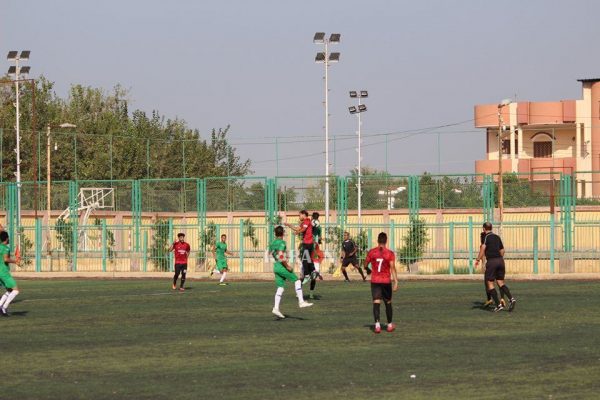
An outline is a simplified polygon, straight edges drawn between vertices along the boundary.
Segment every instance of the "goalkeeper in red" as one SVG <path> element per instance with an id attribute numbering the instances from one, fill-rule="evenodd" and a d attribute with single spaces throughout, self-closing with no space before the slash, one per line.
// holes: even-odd
<path id="1" fill-rule="evenodd" d="M 290 281 L 294 282 L 295 289 L 298 302 L 300 308 L 310 307 L 314 304 L 304 301 L 301 282 L 293 271 L 293 267 L 288 264 L 287 259 L 287 249 L 285 241 L 283 240 L 284 232 L 284 228 L 281 226 L 277 226 L 274 231 L 276 238 L 269 246 L 269 251 L 275 261 L 274 268 L 275 280 L 277 288 L 275 296 L 274 307 L 271 312 L 279 318 L 285 318 L 284 314 L 281 313 L 279 308 L 286 281 Z"/>
<path id="2" fill-rule="evenodd" d="M 374 332 L 381 333 L 380 314 L 380 308 L 381 302 L 383 299 L 386 308 L 387 326 L 386 328 L 389 333 L 395 330 L 395 325 L 392 321 L 393 316 L 392 299 L 392 292 L 398 290 L 398 283 L 397 274 L 395 266 L 395 254 L 387 248 L 387 233 L 381 232 L 378 236 L 378 246 L 369 251 L 365 260 L 364 265 L 367 270 L 371 267 L 371 288 L 373 303 L 373 314 L 375 323 Z"/>

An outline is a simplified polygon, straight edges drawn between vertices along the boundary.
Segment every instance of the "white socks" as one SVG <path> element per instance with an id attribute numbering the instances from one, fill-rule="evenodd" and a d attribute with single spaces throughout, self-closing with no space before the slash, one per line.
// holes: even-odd
<path id="1" fill-rule="evenodd" d="M 315 271 L 318 273 L 320 273 L 320 263 L 314 263 Z"/>
<path id="2" fill-rule="evenodd" d="M 296 294 L 299 302 L 299 303 L 303 303 L 304 301 L 302 289 L 302 282 L 299 280 L 298 280 L 294 282 Z"/>
<path id="3" fill-rule="evenodd" d="M 6 294 L 2 296 L 2 300 L 0 300 L 2 302 L 1 307 L 6 310 L 12 301 L 19 293 L 19 291 L 17 290 L 13 290 L 10 292 L 6 292 L 9 294 L 7 295 L 5 300 L 5 296 Z"/>
<path id="4" fill-rule="evenodd" d="M 9 295 L 9 292 L 5 292 L 3 296 L 0 299 L 0 307 L 2 307 L 6 301 Z"/>
<path id="5" fill-rule="evenodd" d="M 274 308 L 278 310 L 279 310 L 280 303 L 282 298 L 282 295 L 284 291 L 284 288 L 282 287 L 278 287 L 276 291 L 275 297 Z"/>
<path id="6" fill-rule="evenodd" d="M 227 272 L 224 271 L 222 274 L 222 276 L 220 280 L 220 283 L 224 283 L 222 282 L 225 280 Z"/>

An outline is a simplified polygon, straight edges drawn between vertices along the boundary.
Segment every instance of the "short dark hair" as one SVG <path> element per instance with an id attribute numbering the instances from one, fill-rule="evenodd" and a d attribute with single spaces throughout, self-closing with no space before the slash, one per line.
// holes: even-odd
<path id="1" fill-rule="evenodd" d="M 283 226 L 277 226 L 274 231 L 276 237 L 282 237 L 284 234 L 284 230 Z"/>
<path id="2" fill-rule="evenodd" d="M 377 240 L 378 244 L 386 244 L 387 242 L 387 234 L 384 232 L 382 232 L 378 234 L 378 236 Z"/>
<path id="3" fill-rule="evenodd" d="M 183 233 L 178 233 L 177 237 L 185 237 L 185 234 Z"/>
<path id="4" fill-rule="evenodd" d="M 487 231 L 492 231 L 493 227 L 491 223 L 490 222 L 486 222 L 483 224 L 483 228 Z"/>
<path id="5" fill-rule="evenodd" d="M 4 231 L 3 231 L 1 232 L 0 233 L 0 242 L 4 242 L 8 240 L 9 239 L 9 235 L 8 232 Z"/>
<path id="6" fill-rule="evenodd" d="M 227 237 L 227 235 L 225 234 L 221 234 L 221 237 Z"/>
<path id="7" fill-rule="evenodd" d="M 303 214 L 304 214 L 307 218 L 309 214 L 308 214 L 307 210 L 302 210 L 298 213 Z"/>
<path id="8" fill-rule="evenodd" d="M 313 212 L 312 217 L 313 220 L 317 220 L 319 218 L 320 214 L 317 212 Z"/>

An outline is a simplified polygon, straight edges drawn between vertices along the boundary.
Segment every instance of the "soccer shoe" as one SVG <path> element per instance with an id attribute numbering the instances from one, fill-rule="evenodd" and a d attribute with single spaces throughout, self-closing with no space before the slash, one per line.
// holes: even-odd
<path id="1" fill-rule="evenodd" d="M 315 298 L 314 294 L 309 294 L 308 298 L 312 300 L 316 299 Z"/>
<path id="2" fill-rule="evenodd" d="M 173 284 L 172 287 L 173 290 L 176 290 L 176 284 Z"/>
<path id="3" fill-rule="evenodd" d="M 272 312 L 273 314 L 278 317 L 283 319 L 284 318 L 286 317 L 278 310 L 280 309 L 274 308 L 273 307 Z"/>
<path id="4" fill-rule="evenodd" d="M 506 302 L 503 297 L 501 300 L 500 298 L 500 304 L 501 302 L 502 306 L 506 308 L 507 304 L 506 306 Z"/>
<path id="5" fill-rule="evenodd" d="M 0 315 L 3 317 L 9 317 L 9 315 L 6 309 L 2 308 L 0 308 Z"/>
<path id="6" fill-rule="evenodd" d="M 396 329 L 396 325 L 392 323 L 388 323 L 386 328 L 387 332 L 392 332 Z"/>
<path id="7" fill-rule="evenodd" d="M 178 290 L 181 292 L 184 292 L 185 290 L 186 289 L 182 287 Z"/>
<path id="8" fill-rule="evenodd" d="M 229 284 L 225 282 L 221 282 L 220 281 L 219 286 L 228 286 Z"/>
<path id="9" fill-rule="evenodd" d="M 493 309 L 493 312 L 498 312 L 504 310 L 504 307 L 501 302 L 500 304 Z"/>
<path id="10" fill-rule="evenodd" d="M 374 333 L 378 334 L 381 333 L 381 327 L 379 323 L 376 323 L 374 327 Z"/>
<path id="11" fill-rule="evenodd" d="M 494 304 L 494 302 L 491 298 L 490 300 L 486 300 L 483 304 L 483 308 L 488 307 Z"/>
<path id="12" fill-rule="evenodd" d="M 516 305 L 516 300 L 515 298 L 511 298 L 509 304 L 508 311 L 511 312 L 513 311 Z"/>
<path id="13" fill-rule="evenodd" d="M 313 303 L 308 302 L 304 301 L 299 303 L 299 308 L 304 308 L 313 306 Z"/>

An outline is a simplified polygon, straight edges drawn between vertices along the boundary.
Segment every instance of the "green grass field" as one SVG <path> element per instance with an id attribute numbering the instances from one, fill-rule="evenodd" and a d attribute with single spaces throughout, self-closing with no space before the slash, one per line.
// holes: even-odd
<path id="1" fill-rule="evenodd" d="M 5 399 L 448 399 L 599 399 L 600 395 L 600 282 L 514 282 L 509 286 L 519 301 L 515 312 L 490 313 L 478 307 L 484 296 L 482 282 L 403 282 L 395 297 L 395 319 L 399 329 L 392 333 L 373 334 L 369 284 L 332 282 L 320 283 L 321 299 L 311 308 L 299 310 L 291 286 L 286 287 L 281 309 L 289 318 L 277 321 L 271 314 L 274 286 L 271 282 L 233 282 L 229 287 L 219 287 L 213 282 L 190 282 L 186 293 L 171 293 L 169 281 L 105 280 L 38 281 L 20 280 L 21 294 L 11 307 L 12 317 L 0 319 L 0 351 L 2 355 L 0 379 L 0 398 Z"/>

